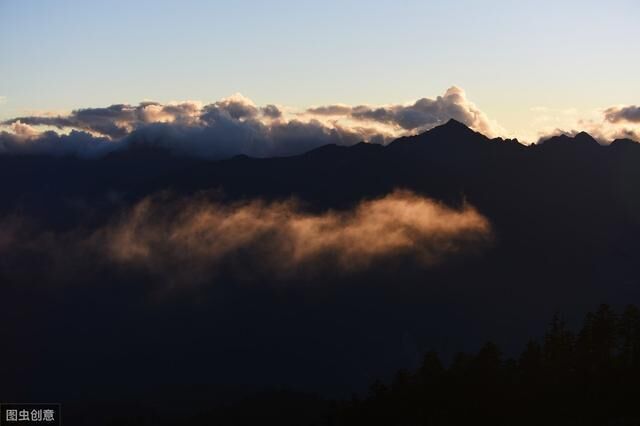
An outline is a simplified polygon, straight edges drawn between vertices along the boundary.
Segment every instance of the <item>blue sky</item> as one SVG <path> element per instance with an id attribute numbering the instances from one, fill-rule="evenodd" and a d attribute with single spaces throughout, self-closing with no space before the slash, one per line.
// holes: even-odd
<path id="1" fill-rule="evenodd" d="M 484 112 L 514 134 L 531 132 L 536 106 L 561 111 L 572 109 L 583 113 L 612 105 L 637 103 L 640 92 L 640 57 L 638 53 L 640 2 L 630 0 L 604 1 L 546 1 L 526 2 L 500 1 L 154 1 L 34 1 L 0 0 L 0 118 L 5 119 L 36 111 L 59 111 L 152 99 L 162 102 L 191 99 L 209 102 L 239 92 L 260 105 L 270 103 L 299 107 L 333 103 L 360 104 L 402 103 L 426 96 L 435 97 L 454 84 L 465 89 L 467 96 Z"/>

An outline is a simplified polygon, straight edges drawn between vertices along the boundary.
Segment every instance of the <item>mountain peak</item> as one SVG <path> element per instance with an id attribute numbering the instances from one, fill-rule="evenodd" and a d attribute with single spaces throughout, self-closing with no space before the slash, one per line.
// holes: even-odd
<path id="1" fill-rule="evenodd" d="M 468 126 L 461 122 L 453 118 L 450 118 L 447 122 L 442 125 L 437 127 L 451 128 L 464 129 L 472 130 L 468 127 Z"/>
<path id="2" fill-rule="evenodd" d="M 429 139 L 438 140 L 442 140 L 443 142 L 452 143 L 458 142 L 467 143 L 470 141 L 488 141 L 489 139 L 485 136 L 475 131 L 460 121 L 454 119 L 450 119 L 446 123 L 433 128 L 423 134 Z"/>
<path id="3" fill-rule="evenodd" d="M 542 141 L 541 144 L 547 146 L 579 146 L 577 145 L 586 146 L 601 146 L 589 133 L 582 131 L 572 136 L 565 134 L 561 134 L 547 139 Z"/>
<path id="4" fill-rule="evenodd" d="M 588 133 L 584 131 L 581 131 L 574 136 L 574 141 L 582 143 L 594 145 L 592 144 L 597 144 L 599 145 L 597 141 Z"/>
<path id="5" fill-rule="evenodd" d="M 472 149 L 478 145 L 491 140 L 487 136 L 473 130 L 463 123 L 453 118 L 446 122 L 417 135 L 411 136 L 404 136 L 395 140 L 388 145 L 392 149 L 404 149 L 417 143 L 417 146 L 424 147 L 436 147 L 447 150 L 449 149 L 456 150 L 465 147 Z"/>
<path id="6" fill-rule="evenodd" d="M 639 143 L 631 139 L 627 138 L 621 138 L 623 139 L 618 138 L 620 139 L 616 139 L 609 145 L 614 148 L 627 147 L 634 147 L 638 145 Z"/>
<path id="7" fill-rule="evenodd" d="M 459 121 L 452 118 L 445 123 L 441 125 L 437 126 L 426 132 L 428 134 L 447 137 L 465 137 L 474 136 L 478 134 L 473 130 L 463 123 Z"/>

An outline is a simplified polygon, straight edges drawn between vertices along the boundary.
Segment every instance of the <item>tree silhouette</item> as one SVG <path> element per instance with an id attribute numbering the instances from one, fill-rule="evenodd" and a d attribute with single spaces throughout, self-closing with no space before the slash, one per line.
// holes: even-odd
<path id="1" fill-rule="evenodd" d="M 387 383 L 378 379 L 372 383 L 367 394 L 340 401 L 328 401 L 312 395 L 280 390 L 268 391 L 228 404 L 218 404 L 188 419 L 150 419 L 148 413 L 133 412 L 120 415 L 108 424 L 201 425 L 220 424 L 240 426 L 258 424 L 273 425 L 356 426 L 480 425 L 503 426 L 518 424 L 526 426 L 551 425 L 640 425 L 640 407 L 638 396 L 640 381 L 640 312 L 636 306 L 627 306 L 620 315 L 607 305 L 602 305 L 594 312 L 586 315 L 580 329 L 574 334 L 559 314 L 554 315 L 541 342 L 530 340 L 517 358 L 506 358 L 496 343 L 487 342 L 475 353 L 458 353 L 447 363 L 434 351 L 426 352 L 419 367 L 414 371 L 402 369 Z"/>
<path id="2" fill-rule="evenodd" d="M 559 314 L 554 315 L 541 344 L 531 339 L 517 360 L 504 359 L 497 345 L 488 341 L 476 354 L 458 353 L 446 367 L 435 351 L 427 352 L 420 367 L 413 373 L 403 370 L 398 373 L 389 387 L 378 381 L 365 401 L 344 405 L 337 417 L 338 424 L 351 425 L 485 425 L 538 424 L 553 425 L 579 424 L 584 425 L 628 425 L 640 423 L 640 407 L 638 403 L 637 390 L 640 383 L 640 310 L 630 305 L 619 316 L 609 305 L 601 305 L 595 312 L 587 314 L 578 333 L 573 333 Z"/>

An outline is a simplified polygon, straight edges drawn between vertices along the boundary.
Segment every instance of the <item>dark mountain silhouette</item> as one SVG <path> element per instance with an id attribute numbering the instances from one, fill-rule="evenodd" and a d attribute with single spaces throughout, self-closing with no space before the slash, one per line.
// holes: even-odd
<path id="1" fill-rule="evenodd" d="M 0 259 L 0 331 L 3 346 L 0 365 L 0 401 L 34 400 L 67 402 L 121 398 L 133 401 L 162 385 L 174 389 L 205 384 L 213 387 L 231 385 L 247 390 L 283 385 L 340 397 L 362 390 L 374 379 L 386 380 L 399 368 L 417 369 L 422 352 L 436 348 L 447 362 L 459 351 L 475 351 L 487 339 L 497 342 L 506 354 L 513 354 L 539 332 L 539 324 L 560 310 L 573 325 L 589 310 L 605 301 L 615 308 L 640 301 L 640 247 L 640 144 L 624 139 L 602 146 L 587 134 L 554 137 L 538 145 L 526 146 L 515 140 L 490 139 L 453 120 L 422 134 L 399 139 L 386 146 L 362 143 L 349 147 L 328 145 L 295 157 L 258 159 L 241 156 L 218 162 L 175 156 L 171 152 L 140 146 L 96 159 L 0 155 L 0 250 L 8 247 Z M 238 274 L 247 263 L 243 251 L 228 265 L 221 265 L 213 283 L 195 288 L 159 290 L 145 268 L 109 268 L 70 249 L 70 242 L 77 234 L 92 236 L 92 231 L 119 218 L 123 211 L 151 194 L 166 193 L 178 198 L 204 191 L 219 202 L 256 199 L 279 200 L 295 197 L 309 213 L 350 208 L 362 200 L 387 195 L 395 189 L 407 189 L 453 207 L 472 205 L 492 224 L 492 245 L 476 255 L 461 255 L 428 268 L 409 259 L 382 260 L 359 272 L 341 274 L 329 268 L 316 275 Z M 53 235 L 59 235 L 53 263 L 41 250 L 54 240 Z M 15 237 L 12 230 L 17 225 L 27 230 Z M 316 400 L 303 398 L 305 404 L 316 405 Z M 177 266 L 188 272 L 192 264 Z"/>
<path id="2" fill-rule="evenodd" d="M 581 132 L 572 137 L 564 134 L 557 136 L 552 137 L 541 142 L 541 145 L 548 147 L 551 146 L 564 146 L 579 147 L 583 149 L 587 147 L 592 147 L 592 148 L 600 146 L 600 145 L 592 136 L 585 132 Z"/>
<path id="3" fill-rule="evenodd" d="M 617 149 L 626 149 L 633 150 L 638 144 L 639 143 L 635 141 L 630 139 L 617 139 L 612 142 L 610 146 Z"/>

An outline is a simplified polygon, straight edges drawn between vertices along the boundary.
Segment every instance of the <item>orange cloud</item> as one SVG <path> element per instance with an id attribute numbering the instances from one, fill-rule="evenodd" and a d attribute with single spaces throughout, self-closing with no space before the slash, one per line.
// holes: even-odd
<path id="1" fill-rule="evenodd" d="M 380 259 L 396 256 L 409 256 L 426 265 L 438 263 L 450 256 L 487 243 L 491 234 L 489 222 L 470 206 L 456 210 L 406 191 L 396 191 L 384 197 L 361 202 L 350 210 L 306 214 L 294 200 L 269 203 L 256 200 L 228 205 L 201 199 L 184 200 L 173 206 L 168 214 L 166 205 L 158 198 L 147 198 L 138 204 L 118 222 L 99 232 L 98 237 L 115 263 L 141 268 L 174 281 L 197 281 L 210 276 L 225 263 L 244 259 L 240 267 L 264 273 L 288 275 L 303 269 L 314 269 L 320 264 L 344 271 L 364 269 Z"/>

